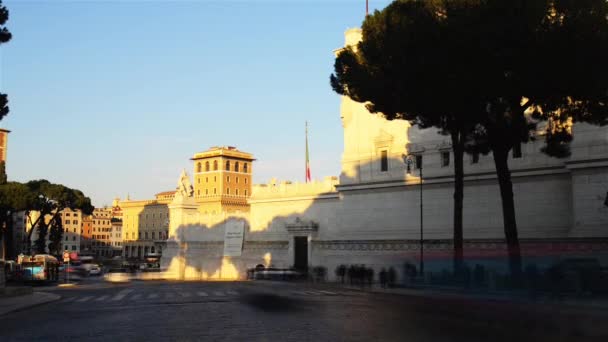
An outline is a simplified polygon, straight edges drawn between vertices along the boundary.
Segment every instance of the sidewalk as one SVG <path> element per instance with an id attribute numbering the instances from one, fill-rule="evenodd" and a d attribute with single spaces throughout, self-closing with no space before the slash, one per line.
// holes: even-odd
<path id="1" fill-rule="evenodd" d="M 30 288 L 29 293 L 25 294 L 18 295 L 4 296 L 0 296 L 0 316 L 4 315 L 11 312 L 18 311 L 47 303 L 58 300 L 62 297 L 60 295 L 42 292 L 32 292 Z"/>

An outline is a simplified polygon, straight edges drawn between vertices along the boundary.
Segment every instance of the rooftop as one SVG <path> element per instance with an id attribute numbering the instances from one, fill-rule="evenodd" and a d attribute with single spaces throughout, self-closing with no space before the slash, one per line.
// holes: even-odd
<path id="1" fill-rule="evenodd" d="M 190 160 L 196 160 L 203 159 L 220 156 L 223 156 L 252 161 L 255 160 L 252 154 L 238 150 L 235 146 L 213 146 L 206 151 L 197 153 Z"/>

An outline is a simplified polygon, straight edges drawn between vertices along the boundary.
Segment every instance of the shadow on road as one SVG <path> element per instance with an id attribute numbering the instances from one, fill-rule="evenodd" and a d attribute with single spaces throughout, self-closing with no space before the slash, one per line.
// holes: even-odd
<path id="1" fill-rule="evenodd" d="M 270 312 L 282 312 L 299 310 L 303 308 L 303 301 L 296 299 L 269 293 L 248 293 L 240 296 L 239 301 L 245 304 L 247 304 L 263 311 Z"/>

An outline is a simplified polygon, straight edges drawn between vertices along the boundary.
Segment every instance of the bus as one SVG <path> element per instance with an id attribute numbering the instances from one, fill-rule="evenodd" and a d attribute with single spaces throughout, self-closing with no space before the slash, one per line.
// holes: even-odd
<path id="1" fill-rule="evenodd" d="M 58 281 L 59 275 L 59 262 L 55 257 L 45 254 L 41 254 L 33 256 L 20 255 L 18 259 L 18 263 L 21 267 L 21 280 L 25 281 L 48 282 Z"/>

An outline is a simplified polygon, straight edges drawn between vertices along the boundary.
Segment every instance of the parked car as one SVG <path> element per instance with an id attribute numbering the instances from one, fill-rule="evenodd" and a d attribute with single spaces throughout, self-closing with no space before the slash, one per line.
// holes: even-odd
<path id="1" fill-rule="evenodd" d="M 131 279 L 131 275 L 126 268 L 113 268 L 108 270 L 104 276 L 104 280 L 110 282 L 120 283 L 129 282 Z"/>

